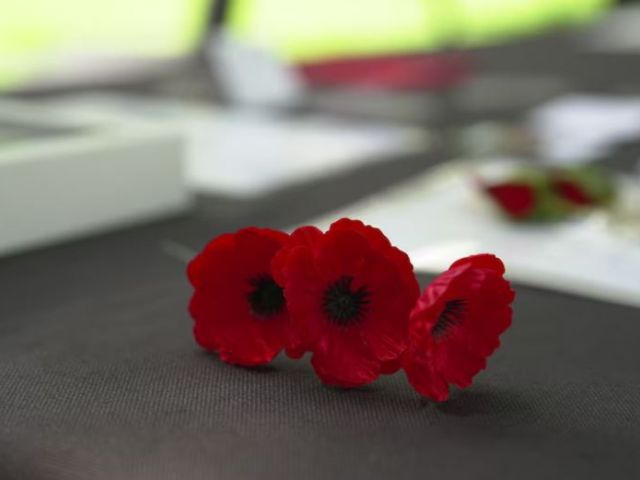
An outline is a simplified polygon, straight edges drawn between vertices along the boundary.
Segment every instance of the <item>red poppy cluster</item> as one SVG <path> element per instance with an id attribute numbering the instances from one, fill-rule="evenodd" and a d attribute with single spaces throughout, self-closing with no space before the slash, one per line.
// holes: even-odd
<path id="1" fill-rule="evenodd" d="M 539 189 L 524 182 L 509 182 L 485 187 L 486 191 L 512 219 L 526 219 L 534 215 L 537 207 L 541 201 Z M 557 180 L 550 183 L 551 189 L 542 194 L 560 203 L 568 209 L 576 209 L 595 206 L 598 202 L 585 191 L 580 184 L 567 180 Z"/>
<path id="2" fill-rule="evenodd" d="M 498 183 L 479 182 L 483 190 L 510 219 L 517 221 L 557 221 L 579 212 L 607 205 L 615 195 L 615 185 L 610 175 L 596 168 L 588 167 L 561 169 L 551 169 L 526 167 L 516 171 L 512 178 Z"/>
<path id="3" fill-rule="evenodd" d="M 510 326 L 514 293 L 505 279 L 503 263 L 493 255 L 478 255 L 459 260 L 430 284 L 421 296 L 409 257 L 393 245 L 381 231 L 356 220 L 340 219 L 325 232 L 313 227 L 301 227 L 290 235 L 278 231 L 251 227 L 215 238 L 189 264 L 187 273 L 194 290 L 189 309 L 194 321 L 194 337 L 200 346 L 232 364 L 254 366 L 269 363 L 283 348 L 289 357 L 298 359 L 310 351 L 312 368 L 324 383 L 347 388 L 369 384 L 382 374 L 392 374 L 403 368 L 410 384 L 421 394 L 440 402 L 448 399 L 450 383 L 465 388 L 484 367 L 487 359 L 499 345 L 499 336 Z"/>

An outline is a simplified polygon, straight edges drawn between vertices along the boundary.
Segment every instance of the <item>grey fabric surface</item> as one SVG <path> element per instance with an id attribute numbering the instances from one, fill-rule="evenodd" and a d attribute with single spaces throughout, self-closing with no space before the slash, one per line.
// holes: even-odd
<path id="1" fill-rule="evenodd" d="M 347 392 L 325 387 L 314 377 L 307 360 L 295 362 L 279 356 L 272 366 L 254 370 L 232 367 L 199 350 L 192 340 L 186 306 L 190 292 L 184 277 L 184 264 L 167 246 L 168 241 L 198 247 L 210 233 L 208 225 L 184 218 L 0 260 L 0 479 L 14 479 L 335 478 L 339 479 L 436 478 L 443 479 L 640 478 L 640 311 L 518 286 L 514 326 L 504 337 L 503 348 L 491 359 L 489 370 L 479 375 L 471 389 L 455 393 L 450 402 L 440 406 L 421 399 L 408 387 L 403 374 L 383 378 L 369 387 Z"/>
<path id="2" fill-rule="evenodd" d="M 312 186 L 302 185 L 269 199 L 233 207 L 219 200 L 202 206 L 201 213 L 225 218 L 213 224 L 191 217 L 121 232 L 0 261 L 0 479 L 284 479 L 399 479 L 420 478 L 455 479 L 637 479 L 640 473 L 640 311 L 518 286 L 513 328 L 504 336 L 503 346 L 471 388 L 454 394 L 451 401 L 441 407 L 421 399 L 409 388 L 402 374 L 384 378 L 364 390 L 342 391 L 321 386 L 306 361 L 295 362 L 279 357 L 271 367 L 255 370 L 230 367 L 199 350 L 192 341 L 186 307 L 189 295 L 178 246 L 200 247 L 209 236 L 247 224 L 287 226 L 372 193 L 425 167 L 430 162 L 419 158 L 350 172 L 341 179 L 331 178 Z M 640 69 L 625 56 L 568 53 L 555 40 L 535 48 L 483 49 L 478 63 L 486 73 L 560 76 L 577 91 L 636 91 Z M 608 163 L 635 164 L 637 145 L 626 145 Z M 469 122 L 469 111 L 452 112 L 455 121 Z"/>

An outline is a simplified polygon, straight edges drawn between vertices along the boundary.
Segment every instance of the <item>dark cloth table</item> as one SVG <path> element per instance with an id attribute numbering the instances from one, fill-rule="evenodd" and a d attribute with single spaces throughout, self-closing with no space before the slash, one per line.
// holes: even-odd
<path id="1" fill-rule="evenodd" d="M 470 389 L 455 393 L 447 404 L 437 405 L 421 399 L 409 387 L 401 373 L 352 392 L 322 387 L 306 361 L 294 362 L 280 356 L 271 366 L 255 370 L 230 367 L 199 350 L 192 341 L 186 306 L 191 291 L 185 281 L 182 245 L 196 250 L 211 236 L 249 224 L 286 227 L 345 204 L 414 174 L 447 155 L 437 153 L 429 160 L 424 155 L 361 169 L 291 189 L 246 205 L 221 201 L 200 202 L 196 214 L 0 260 L 0 479 L 302 479 L 500 479 L 640 479 L 640 310 L 518 286 L 513 328 L 503 337 L 503 346 Z M 577 51 L 575 40 L 552 38 L 480 50 L 477 64 L 488 74 L 561 77 L 575 91 L 638 92 L 639 65 L 633 54 L 605 55 Z M 621 146 L 606 162 L 627 170 L 637 162 L 638 142 Z M 468 123 L 474 113 L 465 109 L 449 112 L 446 121 Z M 513 106 L 492 114 L 520 117 L 525 105 Z M 475 114 L 484 120 L 493 116 L 484 110 Z"/>
<path id="2" fill-rule="evenodd" d="M 448 403 L 439 406 L 419 398 L 409 387 L 402 373 L 383 378 L 366 388 L 346 392 L 322 386 L 306 361 L 295 362 L 280 356 L 272 366 L 256 369 L 232 368 L 198 349 L 192 340 L 186 306 L 190 293 L 176 244 L 199 248 L 207 237 L 226 227 L 189 216 L 0 260 L 0 479 L 156 479 L 319 478 L 559 479 L 640 478 L 640 310 L 518 286 L 514 327 L 503 337 L 503 346 L 469 390 L 456 392 Z"/>

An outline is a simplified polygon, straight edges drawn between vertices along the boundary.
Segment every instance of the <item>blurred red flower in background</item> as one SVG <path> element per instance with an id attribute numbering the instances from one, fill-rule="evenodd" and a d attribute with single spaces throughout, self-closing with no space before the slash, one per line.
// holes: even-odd
<path id="1" fill-rule="evenodd" d="M 485 190 L 494 199 L 509 216 L 517 219 L 527 217 L 532 213 L 536 206 L 536 193 L 533 187 L 525 183 L 505 183 L 486 187 Z"/>
<path id="2" fill-rule="evenodd" d="M 552 182 L 553 189 L 556 194 L 565 200 L 575 205 L 582 206 L 587 206 L 592 205 L 596 202 L 591 198 L 579 184 L 568 180 L 557 179 Z"/>
<path id="3" fill-rule="evenodd" d="M 283 291 L 271 275 L 271 260 L 288 238 L 287 234 L 274 230 L 254 228 L 245 228 L 234 234 L 225 234 L 214 239 L 189 264 L 187 270 L 188 277 L 195 290 L 190 302 L 189 310 L 194 321 L 194 336 L 198 344 L 207 350 L 217 352 L 222 360 L 229 363 L 247 366 L 261 365 L 269 362 L 284 348 L 288 316 Z"/>
<path id="4" fill-rule="evenodd" d="M 418 301 L 411 314 L 409 330 L 409 347 L 403 358 L 403 366 L 410 384 L 421 394 L 437 401 L 445 401 L 449 395 L 449 383 L 464 388 L 470 385 L 474 376 L 486 367 L 486 360 L 500 345 L 499 336 L 510 326 L 512 315 L 511 304 L 515 296 L 508 283 L 504 278 L 504 265 L 496 256 L 485 254 L 465 258 L 457 261 L 448 270 L 437 277 L 426 289 Z"/>

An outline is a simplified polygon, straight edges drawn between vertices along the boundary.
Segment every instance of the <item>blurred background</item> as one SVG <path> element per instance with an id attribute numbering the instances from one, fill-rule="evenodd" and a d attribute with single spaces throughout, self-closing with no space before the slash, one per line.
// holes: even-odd
<path id="1" fill-rule="evenodd" d="M 487 251 L 503 256 L 513 279 L 528 284 L 640 307 L 640 94 L 640 2 L 605 0 L 118 0 L 3 0 L 0 9 L 0 256 L 15 258 L 64 246 L 70 254 L 85 248 L 79 239 L 110 233 L 130 240 L 112 243 L 121 252 L 141 238 L 154 243 L 167 256 L 184 262 L 214 234 L 252 224 L 284 228 L 311 223 L 325 227 L 341 216 L 357 217 L 382 228 L 394 244 L 408 251 L 418 271 L 438 272 L 462 255 Z"/>

